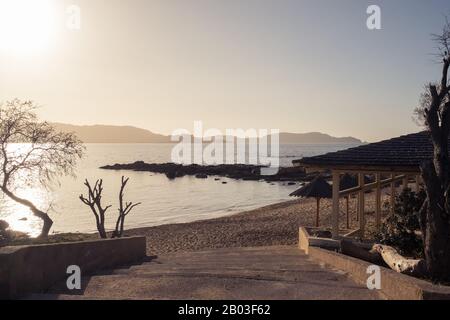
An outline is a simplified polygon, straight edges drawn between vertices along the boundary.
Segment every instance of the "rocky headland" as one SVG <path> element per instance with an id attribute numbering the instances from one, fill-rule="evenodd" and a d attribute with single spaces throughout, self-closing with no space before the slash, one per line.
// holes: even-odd
<path id="1" fill-rule="evenodd" d="M 268 176 L 260 173 L 263 166 L 246 165 L 244 164 L 204 166 L 195 164 L 189 165 L 184 165 L 171 163 L 155 164 L 151 164 L 140 161 L 128 164 L 120 164 L 108 165 L 101 167 L 101 169 L 110 170 L 129 170 L 164 174 L 170 179 L 174 179 L 186 176 L 194 176 L 200 179 L 205 179 L 211 176 L 222 177 L 226 177 L 231 179 L 253 181 L 270 181 L 268 182 L 282 181 L 286 182 L 293 181 L 309 181 L 315 177 L 307 174 L 300 168 L 289 167 L 280 168 L 277 174 Z"/>

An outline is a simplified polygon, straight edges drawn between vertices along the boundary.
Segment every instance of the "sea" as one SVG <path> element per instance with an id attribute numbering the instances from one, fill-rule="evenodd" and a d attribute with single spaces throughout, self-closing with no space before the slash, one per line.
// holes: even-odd
<path id="1" fill-rule="evenodd" d="M 106 225 L 109 230 L 113 228 L 117 217 L 118 195 L 122 175 L 130 178 L 125 194 L 125 201 L 142 203 L 127 216 L 126 225 L 128 229 L 194 221 L 222 217 L 291 199 L 288 195 L 301 185 L 289 185 L 285 182 L 268 183 L 263 181 L 238 181 L 226 178 L 216 180 L 214 176 L 207 179 L 197 179 L 193 177 L 186 177 L 170 180 L 163 174 L 155 174 L 147 172 L 119 171 L 101 170 L 101 166 L 118 163 L 130 163 L 141 160 L 150 163 L 162 163 L 171 162 L 173 144 L 86 144 L 86 155 L 78 162 L 74 176 L 63 177 L 49 187 L 31 186 L 18 186 L 17 192 L 20 196 L 30 200 L 40 209 L 48 213 L 54 222 L 51 233 L 88 233 L 96 231 L 95 220 L 91 210 L 79 200 L 80 194 L 86 194 L 84 183 L 86 179 L 93 183 L 98 179 L 103 179 L 104 193 L 102 201 L 106 205 L 113 205 L 108 211 Z M 12 229 L 36 236 L 40 233 L 41 221 L 32 215 L 28 209 L 0 194 L 0 220 L 6 220 Z M 323 154 L 358 146 L 354 144 L 287 144 L 280 146 L 280 165 L 284 167 L 292 166 L 292 160 Z"/>

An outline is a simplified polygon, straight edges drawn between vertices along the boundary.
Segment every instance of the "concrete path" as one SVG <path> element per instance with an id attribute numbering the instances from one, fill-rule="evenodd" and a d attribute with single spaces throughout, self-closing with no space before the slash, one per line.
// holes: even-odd
<path id="1" fill-rule="evenodd" d="M 380 299 L 377 294 L 355 283 L 341 272 L 328 269 L 311 260 L 295 247 L 262 247 L 254 248 L 223 249 L 203 252 L 180 253 L 155 257 L 142 264 L 89 277 L 83 279 L 83 290 L 79 296 L 68 295 L 62 288 L 63 284 L 52 289 L 49 295 L 36 296 L 33 298 L 80 299 L 221 299 L 239 300 L 244 299 L 278 300 L 287 299 Z"/>

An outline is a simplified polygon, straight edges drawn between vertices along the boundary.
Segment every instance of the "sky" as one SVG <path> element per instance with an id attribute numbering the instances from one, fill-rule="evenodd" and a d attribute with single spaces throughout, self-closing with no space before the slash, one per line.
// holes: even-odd
<path id="1" fill-rule="evenodd" d="M 411 118 L 425 83 L 439 79 L 440 67 L 432 55 L 436 51 L 430 35 L 441 31 L 446 15 L 450 15 L 450 1 L 444 0 L 143 0 L 0 0 L 0 22 L 0 41 L 0 103 L 16 98 L 34 101 L 41 106 L 38 112 L 41 118 L 49 121 L 76 124 L 132 125 L 167 135 L 181 127 L 193 131 L 194 121 L 203 121 L 204 128 L 232 129 L 236 128 L 279 129 L 284 132 L 305 132 L 318 131 L 337 136 L 352 136 L 371 142 L 421 130 Z M 381 30 L 369 30 L 366 25 L 368 5 L 378 5 L 381 9 Z M 74 11 L 66 11 L 71 4 L 81 8 L 81 29 L 69 28 L 67 24 Z M 25 4 L 28 10 L 17 10 L 17 3 Z"/>

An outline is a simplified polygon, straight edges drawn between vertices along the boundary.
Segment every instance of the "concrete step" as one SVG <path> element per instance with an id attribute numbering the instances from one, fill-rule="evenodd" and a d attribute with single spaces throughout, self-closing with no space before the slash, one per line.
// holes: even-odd
<path id="1" fill-rule="evenodd" d="M 375 298 L 369 291 L 356 285 L 344 277 L 336 276 L 329 276 L 311 279 L 311 275 L 297 279 L 284 278 L 280 276 L 269 278 L 247 277 L 243 275 L 231 275 L 183 274 L 176 275 L 147 275 L 131 276 L 123 275 L 95 276 L 89 279 L 88 285 L 82 293 L 84 298 L 106 299 L 230 299 L 234 300 L 247 299 L 315 299 L 319 298 L 324 299 L 357 299 L 362 297 L 367 300 Z"/>
<path id="2" fill-rule="evenodd" d="M 326 268 L 312 261 L 295 247 L 273 247 L 269 248 L 255 248 L 221 249 L 211 251 L 163 255 L 143 264 L 114 270 L 83 278 L 83 290 L 73 297 L 73 292 L 66 292 L 62 283 L 48 292 L 58 299 L 217 299 L 248 300 L 259 299 L 263 300 L 280 299 L 374 299 L 379 298 L 377 294 L 351 281 L 344 273 Z"/>

